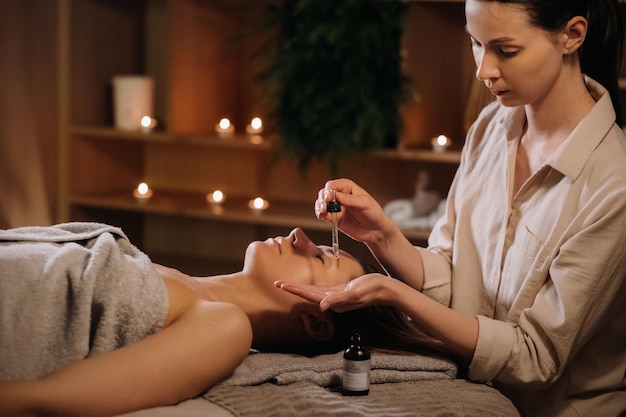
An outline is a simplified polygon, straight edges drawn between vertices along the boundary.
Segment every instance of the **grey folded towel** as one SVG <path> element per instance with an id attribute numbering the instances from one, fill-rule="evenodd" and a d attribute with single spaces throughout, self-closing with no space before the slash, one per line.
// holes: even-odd
<path id="1" fill-rule="evenodd" d="M 231 377 L 220 384 L 227 386 L 249 386 L 269 382 L 278 385 L 287 385 L 302 381 L 308 381 L 320 386 L 328 387 L 340 385 L 343 363 L 343 352 L 339 353 L 309 357 L 292 354 L 268 353 L 254 353 L 248 356 L 234 372 Z M 391 382 L 450 379 L 456 378 L 458 368 L 452 360 L 443 357 L 411 354 L 381 353 L 373 352 L 371 356 L 371 384 Z"/>
<path id="2" fill-rule="evenodd" d="M 132 343 L 160 329 L 166 317 L 168 306 L 167 292 L 164 284 L 155 271 L 149 258 L 129 242 L 125 234 L 119 228 L 97 223 L 69 223 L 48 227 L 26 227 L 0 231 L 0 379 L 35 379 L 80 359 Z"/>
<path id="3" fill-rule="evenodd" d="M 442 417 L 446 416 L 463 417 L 519 417 L 519 414 L 509 399 L 495 389 L 484 384 L 473 383 L 462 379 L 445 379 L 372 385 L 369 395 L 360 397 L 345 397 L 338 393 L 306 381 L 283 386 L 266 383 L 255 386 L 218 386 L 208 392 L 204 398 L 228 410 L 236 417 L 417 417 Z"/>

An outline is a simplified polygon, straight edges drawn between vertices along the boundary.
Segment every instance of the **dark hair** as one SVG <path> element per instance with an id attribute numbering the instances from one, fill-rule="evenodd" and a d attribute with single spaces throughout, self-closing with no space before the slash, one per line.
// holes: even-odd
<path id="1" fill-rule="evenodd" d="M 588 25 L 587 37 L 579 51 L 582 72 L 600 83 L 609 91 L 617 118 L 617 123 L 621 125 L 621 108 L 619 96 L 618 78 L 621 64 L 623 45 L 623 30 L 619 4 L 617 0 L 482 0 L 503 3 L 519 4 L 528 12 L 533 25 L 546 31 L 555 32 L 564 28 L 571 18 L 578 16 L 586 18 Z"/>
<path id="2" fill-rule="evenodd" d="M 364 345 L 373 350 L 390 350 L 398 352 L 423 353 L 435 353 L 452 355 L 442 342 L 428 335 L 423 331 L 404 313 L 393 307 L 385 305 L 375 305 L 342 313 L 330 312 L 334 327 L 334 332 L 331 339 L 321 344 L 316 343 L 301 347 L 298 353 L 310 356 L 325 353 L 332 353 L 340 351 L 346 348 L 353 333 L 358 332 L 362 336 Z M 360 262 L 366 274 L 373 273 L 386 273 L 382 270 L 368 263 Z"/>

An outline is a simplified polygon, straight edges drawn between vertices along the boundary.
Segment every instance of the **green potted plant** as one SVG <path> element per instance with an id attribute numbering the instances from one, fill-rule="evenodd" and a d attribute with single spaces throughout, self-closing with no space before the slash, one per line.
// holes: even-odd
<path id="1" fill-rule="evenodd" d="M 274 30 L 277 36 L 273 54 L 261 76 L 270 86 L 272 109 L 269 122 L 270 131 L 277 133 L 279 140 L 279 153 L 283 156 L 296 157 L 301 173 L 305 173 L 310 162 L 316 158 L 329 164 L 330 171 L 335 175 L 340 169 L 341 162 L 348 154 L 383 148 L 395 148 L 402 128 L 402 119 L 399 107 L 408 96 L 409 79 L 401 73 L 401 40 L 405 25 L 406 4 L 398 1 L 349 0 L 282 0 L 267 7 L 261 25 Z"/>

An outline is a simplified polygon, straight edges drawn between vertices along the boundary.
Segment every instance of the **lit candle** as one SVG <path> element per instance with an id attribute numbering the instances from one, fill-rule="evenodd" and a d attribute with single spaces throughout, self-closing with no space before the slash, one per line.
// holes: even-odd
<path id="1" fill-rule="evenodd" d="M 258 117 L 254 117 L 251 121 L 246 128 L 246 130 L 247 134 L 252 135 L 258 135 L 262 133 L 263 129 L 263 125 L 262 120 Z"/>
<path id="2" fill-rule="evenodd" d="M 141 201 L 144 201 L 151 198 L 153 194 L 153 192 L 145 182 L 141 182 L 133 192 L 133 196 L 137 199 Z"/>
<path id="3" fill-rule="evenodd" d="M 234 125 L 231 124 L 230 120 L 226 118 L 222 118 L 216 126 L 215 129 L 219 137 L 228 137 L 233 135 L 235 129 Z"/>
<path id="4" fill-rule="evenodd" d="M 444 152 L 451 144 L 451 140 L 447 137 L 444 135 L 440 135 L 437 137 L 432 139 L 431 143 L 434 152 Z"/>
<path id="5" fill-rule="evenodd" d="M 224 202 L 225 201 L 225 197 L 224 193 L 220 190 L 216 190 L 206 195 L 206 201 L 211 204 L 215 204 L 218 205 Z"/>
<path id="6" fill-rule="evenodd" d="M 153 118 L 149 116 L 146 115 L 141 118 L 140 122 L 141 126 L 141 132 L 145 133 L 149 133 L 150 132 L 155 128 L 157 124 L 156 119 Z"/>
<path id="7" fill-rule="evenodd" d="M 269 202 L 260 197 L 257 197 L 252 200 L 250 200 L 248 204 L 249 208 L 254 210 L 258 212 L 267 209 L 269 206 Z"/>
<path id="8" fill-rule="evenodd" d="M 222 205 L 226 198 L 224 193 L 220 190 L 216 190 L 211 192 L 206 195 L 206 200 L 213 214 L 220 215 L 225 211 Z"/>

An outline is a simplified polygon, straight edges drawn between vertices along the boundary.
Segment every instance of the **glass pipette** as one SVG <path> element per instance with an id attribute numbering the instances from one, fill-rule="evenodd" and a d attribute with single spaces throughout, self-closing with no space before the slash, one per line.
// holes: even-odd
<path id="1" fill-rule="evenodd" d="M 337 213 L 341 211 L 341 205 L 336 199 L 336 190 L 331 190 L 332 196 L 332 200 L 327 203 L 327 212 L 331 213 L 332 219 L 332 247 L 333 251 L 338 263 L 339 261 L 339 249 L 338 232 L 337 217 Z"/>

